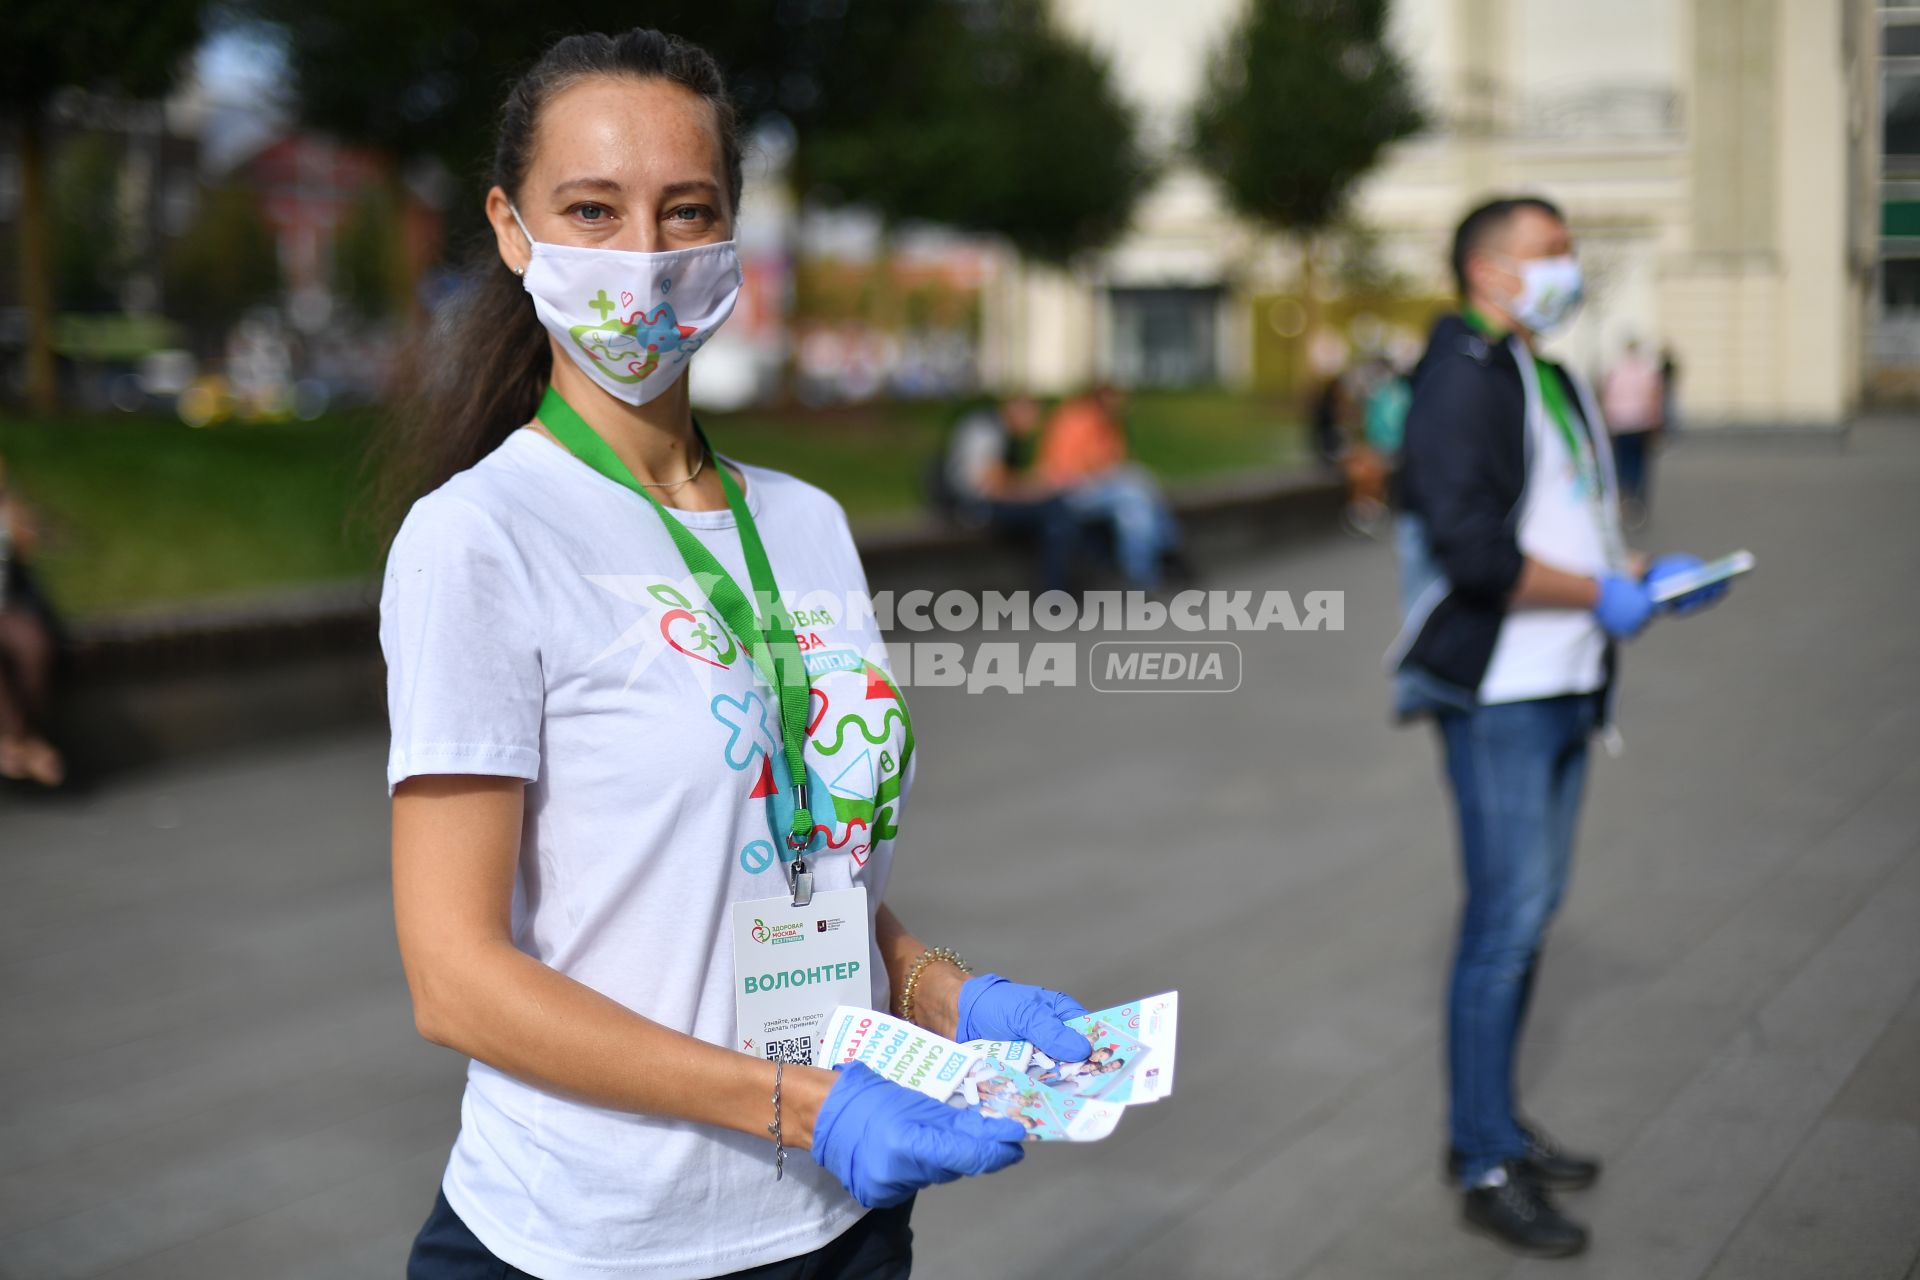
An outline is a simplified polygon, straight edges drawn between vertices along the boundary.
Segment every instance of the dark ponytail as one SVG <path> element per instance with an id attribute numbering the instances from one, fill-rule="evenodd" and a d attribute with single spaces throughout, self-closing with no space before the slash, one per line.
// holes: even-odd
<path id="1" fill-rule="evenodd" d="M 414 500 L 480 460 L 532 417 L 551 375 L 548 337 L 520 280 L 501 260 L 490 228 L 475 237 L 455 289 L 401 363 L 405 391 L 378 445 L 376 515 L 389 535 Z M 554 96 L 585 79 L 604 76 L 670 80 L 704 99 L 713 110 L 727 173 L 730 216 L 737 216 L 744 179 L 735 112 L 717 63 L 705 50 L 674 35 L 639 27 L 616 36 L 597 33 L 571 35 L 552 45 L 511 88 L 501 109 L 489 181 L 516 200 L 530 165 L 533 140 L 541 111 Z"/>

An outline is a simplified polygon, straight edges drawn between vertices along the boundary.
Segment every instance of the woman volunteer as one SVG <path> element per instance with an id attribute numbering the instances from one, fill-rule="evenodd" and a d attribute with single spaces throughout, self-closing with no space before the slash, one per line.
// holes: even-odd
<path id="1" fill-rule="evenodd" d="M 501 114 L 487 213 L 497 240 L 437 320 L 401 446 L 422 489 L 391 547 L 381 603 L 381 641 L 389 666 L 394 887 L 400 947 L 421 1034 L 473 1058 L 442 1192 L 415 1244 L 407 1273 L 416 1280 L 529 1274 L 551 1280 L 801 1275 L 905 1276 L 910 1265 L 910 1200 L 919 1187 L 1002 1168 L 1020 1158 L 1021 1126 L 941 1105 L 855 1065 L 831 1072 L 803 1065 L 818 1015 L 837 1002 L 883 1006 L 950 1038 L 1026 1038 L 1060 1059 L 1085 1058 L 1088 1044 L 1061 1023 L 1085 1010 L 1060 993 L 967 972 L 950 950 L 925 948 L 881 902 L 915 759 L 912 728 L 869 609 L 863 572 L 841 507 L 811 485 L 712 454 L 689 409 L 686 362 L 730 313 L 742 281 L 731 233 L 743 179 L 733 113 L 713 59 L 671 35 L 636 30 L 562 39 L 512 88 Z"/>

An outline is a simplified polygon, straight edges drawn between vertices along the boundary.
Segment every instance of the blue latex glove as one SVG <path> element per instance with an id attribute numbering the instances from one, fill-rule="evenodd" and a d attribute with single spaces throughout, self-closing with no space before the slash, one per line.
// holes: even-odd
<path id="1" fill-rule="evenodd" d="M 1065 1019 L 1087 1015 L 1085 1007 L 1065 994 L 1044 988 L 1016 983 L 993 973 L 967 979 L 959 992 L 956 1040 L 963 1042 L 978 1039 L 1025 1040 L 1058 1061 L 1084 1061 L 1089 1055 L 1091 1046 L 1086 1036 L 1064 1025 Z"/>
<path id="2" fill-rule="evenodd" d="M 1628 639 L 1638 634 L 1649 622 L 1654 609 L 1648 585 L 1625 575 L 1609 574 L 1601 577 L 1599 596 L 1593 611 L 1603 630 L 1614 640 Z"/>
<path id="3" fill-rule="evenodd" d="M 1018 1123 L 944 1105 L 922 1094 L 887 1080 L 860 1063 L 847 1063 L 835 1069 L 838 1075 L 815 1120 L 812 1154 L 817 1163 L 836 1176 L 857 1201 L 872 1209 L 901 1204 L 923 1187 L 1002 1169 L 1022 1159 L 1025 1128 Z"/>
<path id="4" fill-rule="evenodd" d="M 1684 594 L 1657 607 L 1681 615 L 1690 614 L 1710 605 L 1726 594 L 1730 583 L 1724 580 Z M 1666 577 L 1700 568 L 1703 562 L 1699 557 L 1686 554 L 1673 554 L 1656 558 L 1649 567 L 1645 580 L 1650 592 Z"/>

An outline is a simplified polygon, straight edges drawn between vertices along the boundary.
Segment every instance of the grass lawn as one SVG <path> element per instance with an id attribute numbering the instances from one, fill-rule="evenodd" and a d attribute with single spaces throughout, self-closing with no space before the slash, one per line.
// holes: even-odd
<path id="1" fill-rule="evenodd" d="M 197 431 L 167 418 L 83 415 L 47 423 L 0 415 L 0 449 L 11 485 L 39 512 L 45 529 L 36 564 L 55 599 L 72 616 L 363 576 L 376 571 L 381 551 L 374 533 L 352 518 L 362 487 L 361 459 L 379 419 L 377 413 L 336 413 L 313 423 L 229 424 Z M 748 461 L 784 470 L 821 485 L 845 504 L 854 523 L 909 514 L 919 508 L 925 469 L 938 450 L 952 406 L 926 402 L 789 414 L 758 411 L 702 417 L 718 449 Z M 1300 463 L 1307 457 L 1303 433 L 1289 412 L 1249 396 L 1219 391 L 1138 394 L 1129 415 L 1137 457 L 1171 481 L 1253 467 Z"/>

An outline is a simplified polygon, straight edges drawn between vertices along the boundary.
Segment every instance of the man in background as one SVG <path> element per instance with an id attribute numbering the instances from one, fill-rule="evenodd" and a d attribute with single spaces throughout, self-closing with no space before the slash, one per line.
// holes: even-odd
<path id="1" fill-rule="evenodd" d="M 1084 521 L 1109 521 L 1113 528 L 1119 567 L 1131 586 L 1147 592 L 1159 589 L 1166 558 L 1178 548 L 1179 534 L 1174 517 L 1152 474 L 1130 459 L 1121 417 L 1125 406 L 1125 392 L 1106 383 L 1087 394 L 1064 402 L 1056 411 L 1043 432 L 1037 463 L 1039 477 L 1062 493 L 1070 509 Z"/>
<path id="2" fill-rule="evenodd" d="M 943 479 L 957 518 L 1015 538 L 1033 538 L 1039 549 L 1043 590 L 1072 590 L 1080 545 L 1080 521 L 1058 489 L 1033 471 L 1037 435 L 1042 421 L 1041 406 L 1030 396 L 1014 396 L 999 404 L 985 401 L 962 415 L 954 427 L 942 465 Z"/>
<path id="3" fill-rule="evenodd" d="M 1584 1187 L 1598 1177 L 1599 1161 L 1561 1150 L 1516 1110 L 1515 1060 L 1545 934 L 1566 887 L 1591 735 L 1608 723 L 1616 643 L 1638 634 L 1655 615 L 1654 592 L 1666 577 L 1700 563 L 1682 555 L 1647 563 L 1624 546 L 1611 455 L 1597 406 L 1577 376 L 1538 353 L 1536 343 L 1568 320 L 1583 296 L 1581 275 L 1566 220 L 1545 200 L 1523 197 L 1490 201 L 1470 213 L 1457 229 L 1450 258 L 1463 306 L 1437 322 L 1415 377 L 1402 448 L 1400 548 L 1406 620 L 1394 650 L 1397 713 L 1435 719 L 1457 820 L 1465 894 L 1448 996 L 1449 1172 L 1461 1191 L 1464 1221 L 1519 1252 L 1556 1258 L 1584 1250 L 1588 1231 L 1561 1211 L 1552 1192 Z M 1661 608 L 1691 612 L 1725 588 L 1704 588 Z"/>
<path id="4" fill-rule="evenodd" d="M 1665 381 L 1660 363 L 1635 340 L 1629 340 L 1620 359 L 1606 375 L 1602 393 L 1602 410 L 1612 437 L 1615 462 L 1628 525 L 1635 528 L 1647 519 L 1653 453 L 1660 443 L 1665 421 Z"/>

